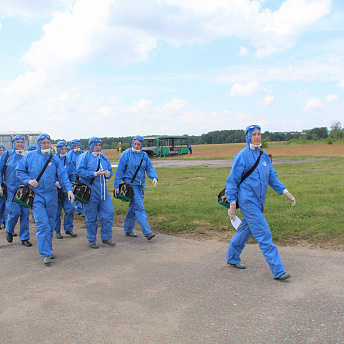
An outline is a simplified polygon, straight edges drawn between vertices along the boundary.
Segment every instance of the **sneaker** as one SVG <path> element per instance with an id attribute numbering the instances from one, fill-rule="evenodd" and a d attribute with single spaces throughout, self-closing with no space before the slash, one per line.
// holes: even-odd
<path id="1" fill-rule="evenodd" d="M 284 274 L 283 272 L 283 274 L 276 278 L 274 279 L 281 280 L 285 280 L 291 277 L 291 275 L 285 272 Z"/>
<path id="2" fill-rule="evenodd" d="M 95 241 L 91 241 L 93 242 L 89 242 L 89 246 L 94 249 L 98 249 L 98 247 L 99 247 Z"/>
<path id="3" fill-rule="evenodd" d="M 23 240 L 22 243 L 22 245 L 29 247 L 33 246 L 32 245 L 30 241 L 28 240 Z"/>
<path id="4" fill-rule="evenodd" d="M 106 239 L 102 239 L 102 243 L 105 244 L 112 246 L 116 245 L 115 244 L 111 239 L 107 239 L 106 241 Z"/>
<path id="5" fill-rule="evenodd" d="M 6 240 L 10 243 L 12 243 L 13 239 L 13 234 L 9 232 L 6 232 Z"/>
<path id="6" fill-rule="evenodd" d="M 149 233 L 151 234 L 147 235 L 146 239 L 147 237 L 147 240 L 150 240 L 154 238 L 155 236 L 155 234 L 153 233 Z"/>
<path id="7" fill-rule="evenodd" d="M 44 256 L 44 264 L 48 265 L 49 264 L 51 263 L 51 257 L 50 256 L 46 256 L 45 258 Z"/>
<path id="8" fill-rule="evenodd" d="M 125 232 L 126 236 L 133 237 L 138 237 L 138 235 L 136 233 L 132 232 L 126 232 L 126 234 Z"/>
<path id="9" fill-rule="evenodd" d="M 55 235 L 57 239 L 62 239 L 63 237 L 60 232 L 61 231 L 56 231 L 56 234 Z"/>
<path id="10" fill-rule="evenodd" d="M 235 263 L 237 264 L 229 264 L 232 266 L 238 269 L 246 269 L 246 266 L 245 265 L 240 263 Z"/>
<path id="11" fill-rule="evenodd" d="M 67 231 L 65 232 L 68 236 L 69 235 L 72 237 L 77 237 L 77 234 L 73 231 Z"/>

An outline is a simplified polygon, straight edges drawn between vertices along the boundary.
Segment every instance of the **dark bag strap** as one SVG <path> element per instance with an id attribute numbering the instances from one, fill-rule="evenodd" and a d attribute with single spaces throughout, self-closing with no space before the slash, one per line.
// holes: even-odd
<path id="1" fill-rule="evenodd" d="M 48 165 L 52 159 L 53 158 L 53 154 L 51 151 L 49 158 L 45 164 L 42 170 L 39 175 L 36 179 L 37 182 L 39 182 L 39 180 L 40 180 Z"/>
<path id="2" fill-rule="evenodd" d="M 4 177 L 7 169 L 7 162 L 9 157 L 9 153 L 8 150 L 5 158 L 3 170 L 2 175 L 3 182 L 4 181 Z"/>
<path id="3" fill-rule="evenodd" d="M 250 170 L 246 172 L 244 176 L 242 178 L 239 184 L 238 185 L 238 186 L 253 172 L 258 165 L 258 164 L 260 160 L 261 155 L 263 154 L 263 150 L 261 149 L 260 148 L 260 153 L 258 158 L 255 163 L 251 168 Z"/>
<path id="4" fill-rule="evenodd" d="M 144 158 L 142 158 L 140 164 L 137 169 L 132 179 L 130 184 L 132 184 L 133 183 L 135 179 L 142 164 Z"/>
<path id="5" fill-rule="evenodd" d="M 98 166 L 96 172 L 99 170 L 100 166 L 100 158 L 99 156 Z M 90 183 L 90 185 L 92 185 L 96 177 L 93 177 Z"/>

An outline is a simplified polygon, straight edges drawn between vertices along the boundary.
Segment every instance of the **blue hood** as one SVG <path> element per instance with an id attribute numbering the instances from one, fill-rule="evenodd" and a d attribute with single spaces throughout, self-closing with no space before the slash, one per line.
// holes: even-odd
<path id="1" fill-rule="evenodd" d="M 252 134 L 253 132 L 258 129 L 261 133 L 261 127 L 258 125 L 251 125 L 247 127 L 246 126 L 245 133 L 245 138 L 247 143 L 249 144 L 253 143 L 251 142 Z"/>

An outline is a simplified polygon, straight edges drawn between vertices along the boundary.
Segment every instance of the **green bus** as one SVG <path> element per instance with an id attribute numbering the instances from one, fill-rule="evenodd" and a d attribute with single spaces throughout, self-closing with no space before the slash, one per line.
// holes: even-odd
<path id="1" fill-rule="evenodd" d="M 151 157 L 156 156 L 161 157 L 173 155 L 177 155 L 188 154 L 189 150 L 189 142 L 187 136 L 153 136 L 155 137 L 149 136 L 151 137 L 144 137 L 143 150 Z"/>

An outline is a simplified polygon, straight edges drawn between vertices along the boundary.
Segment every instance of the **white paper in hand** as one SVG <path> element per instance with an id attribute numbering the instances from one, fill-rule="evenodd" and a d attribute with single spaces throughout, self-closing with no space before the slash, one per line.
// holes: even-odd
<path id="1" fill-rule="evenodd" d="M 234 228 L 237 230 L 237 229 L 241 223 L 240 217 L 239 219 L 235 214 L 235 219 L 233 220 L 231 220 L 231 222 Z"/>

